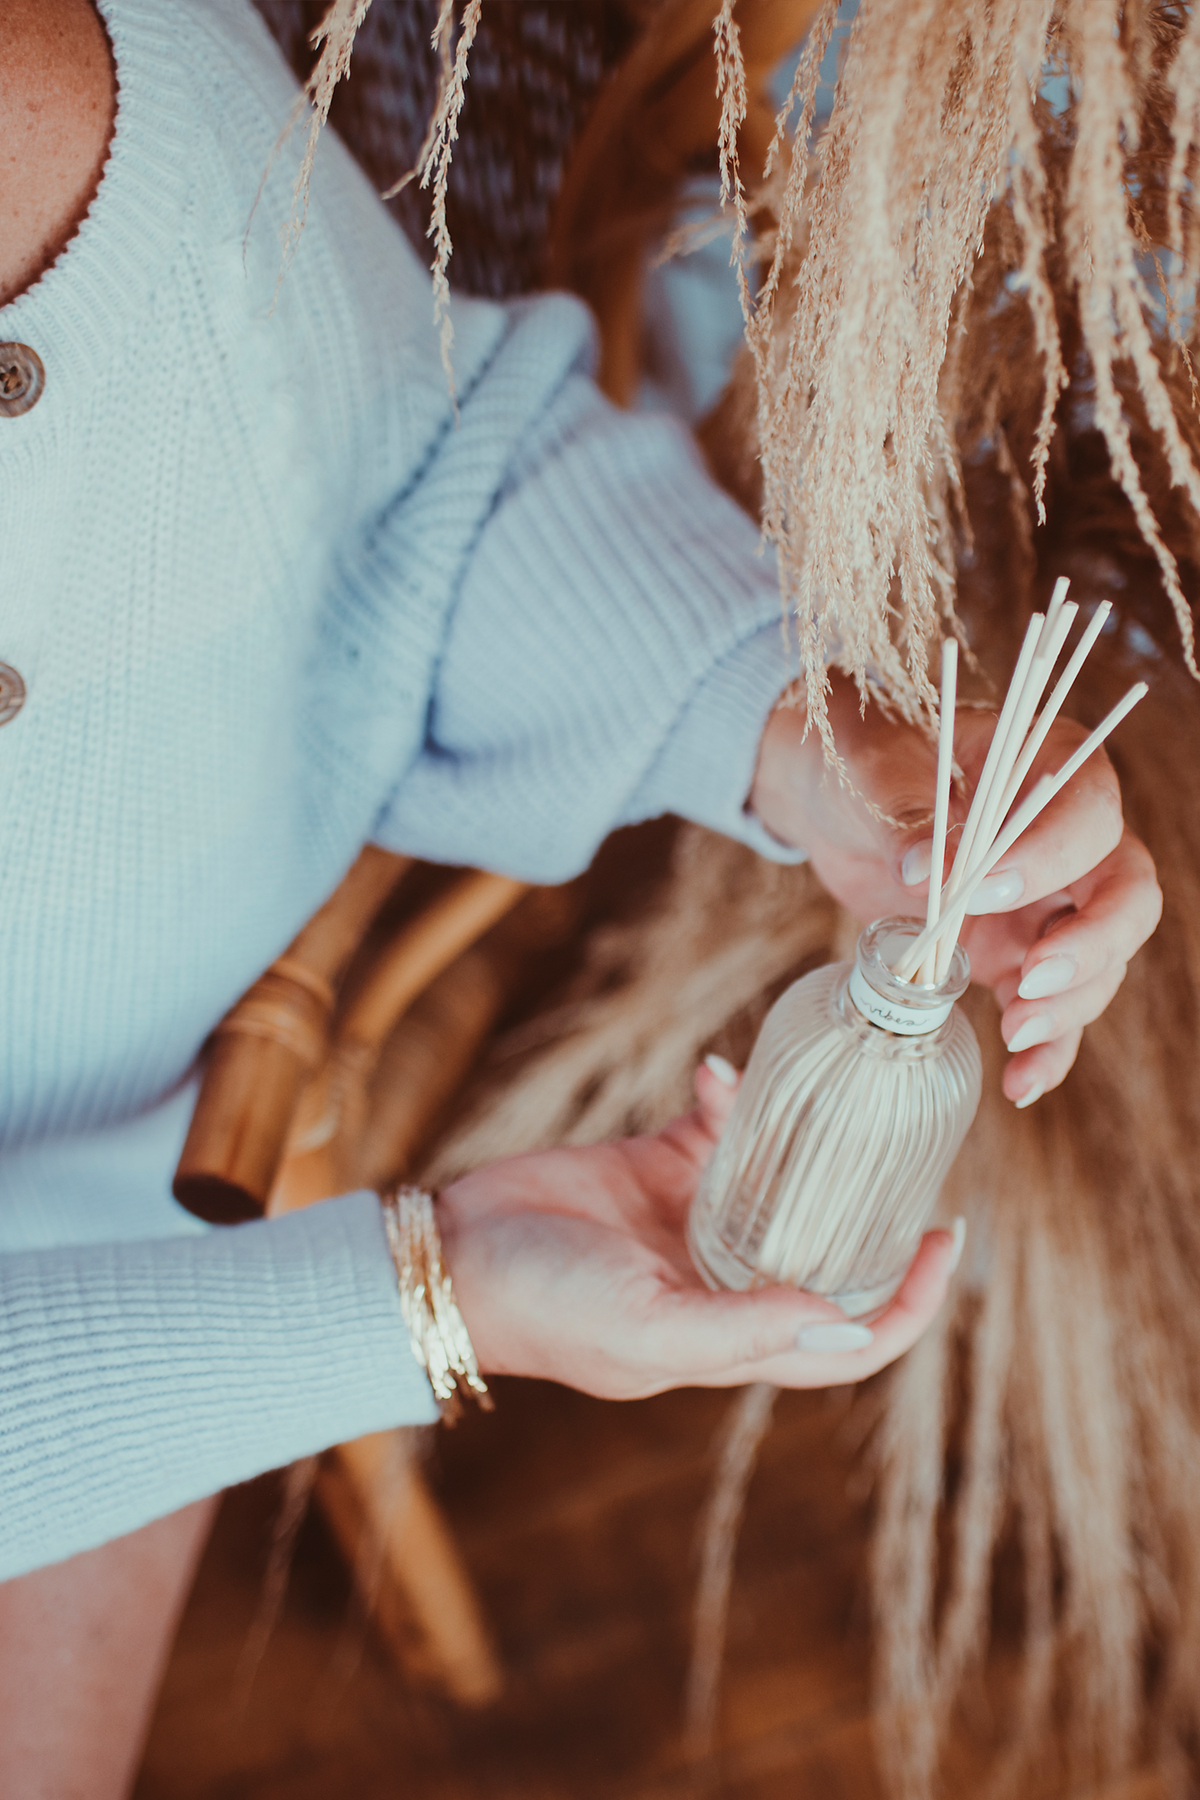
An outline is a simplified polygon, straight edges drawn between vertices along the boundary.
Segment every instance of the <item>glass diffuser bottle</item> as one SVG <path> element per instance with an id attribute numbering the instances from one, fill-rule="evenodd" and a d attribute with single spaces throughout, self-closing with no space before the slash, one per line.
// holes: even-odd
<path id="1" fill-rule="evenodd" d="M 883 1308 L 898 1288 L 932 1213 L 942 1182 L 974 1116 L 981 1093 L 981 1058 L 972 1025 L 954 1006 L 970 982 L 967 955 L 956 945 L 946 979 L 934 987 L 901 980 L 891 970 L 922 928 L 918 920 L 892 918 L 871 924 L 858 939 L 856 962 L 827 965 L 798 980 L 777 1001 L 764 1022 L 729 1119 L 692 1208 L 687 1229 L 692 1257 L 708 1285 L 740 1290 L 776 1281 L 825 1295 L 852 1317 L 870 1316 Z"/>

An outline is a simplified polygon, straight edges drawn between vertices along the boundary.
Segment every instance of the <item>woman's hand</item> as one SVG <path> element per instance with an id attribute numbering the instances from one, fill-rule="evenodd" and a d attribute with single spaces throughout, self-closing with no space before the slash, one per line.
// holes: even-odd
<path id="1" fill-rule="evenodd" d="M 1004 1093 L 1021 1107 L 1062 1081 L 1076 1056 L 1083 1027 L 1104 1010 L 1123 979 L 1127 962 L 1158 924 L 1162 901 L 1149 853 L 1123 823 L 1118 783 L 1108 756 L 1099 750 L 1028 830 L 980 889 L 961 935 L 976 979 L 992 987 L 1002 1010 L 1001 1030 L 1012 1055 L 1004 1076 Z M 835 676 L 830 709 L 836 741 L 858 794 L 852 794 L 826 769 L 815 734 L 802 744 L 804 714 L 781 707 L 768 723 L 750 805 L 774 834 L 807 850 L 821 879 L 838 900 L 863 922 L 891 914 L 923 914 L 928 887 L 930 828 L 936 766 L 936 751 L 917 730 L 885 720 L 876 707 L 861 718 L 853 684 Z M 947 869 L 988 749 L 997 719 L 993 713 L 961 710 L 956 720 L 956 756 L 967 778 L 968 796 L 952 795 Z M 1060 765 L 1086 734 L 1080 726 L 1060 719 L 1051 730 L 1023 791 Z M 910 829 L 884 826 L 863 801 L 897 821 L 914 821 Z"/>
<path id="2" fill-rule="evenodd" d="M 584 1149 L 560 1149 L 519 1157 L 481 1169 L 443 1191 L 437 1208 L 446 1262 L 482 1371 L 553 1379 L 605 1398 L 637 1398 L 680 1385 L 731 1386 L 763 1379 L 789 1388 L 826 1386 L 862 1380 L 904 1352 L 928 1325 L 942 1301 L 957 1252 L 951 1232 L 928 1232 L 895 1300 L 870 1329 L 850 1323 L 826 1300 L 778 1286 L 744 1294 L 710 1293 L 692 1268 L 683 1238 L 686 1214 L 733 1099 L 733 1090 L 706 1066 L 697 1072 L 698 1108 L 657 1134 Z"/>

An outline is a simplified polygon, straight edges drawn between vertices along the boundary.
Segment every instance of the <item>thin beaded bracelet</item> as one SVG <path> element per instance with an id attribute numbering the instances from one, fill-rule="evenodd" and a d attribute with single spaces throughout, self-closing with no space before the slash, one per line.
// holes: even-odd
<path id="1" fill-rule="evenodd" d="M 417 1359 L 427 1373 L 445 1421 L 451 1423 L 459 1416 L 464 1390 L 474 1396 L 483 1410 L 492 1410 L 493 1402 L 479 1369 L 465 1322 L 454 1297 L 450 1275 L 445 1266 L 434 1210 L 434 1195 L 413 1186 L 401 1186 L 380 1196 L 386 1235 L 397 1277 L 401 1309 Z"/>

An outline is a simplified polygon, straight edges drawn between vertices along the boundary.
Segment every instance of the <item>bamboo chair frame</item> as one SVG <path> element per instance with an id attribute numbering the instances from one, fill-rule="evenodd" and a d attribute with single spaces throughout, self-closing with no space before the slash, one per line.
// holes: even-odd
<path id="1" fill-rule="evenodd" d="M 330 899 L 217 1027 L 174 1187 L 180 1202 L 211 1222 L 224 1224 L 294 1210 L 360 1185 L 382 1185 L 406 1174 L 440 1114 L 457 1091 L 519 982 L 526 954 L 539 940 L 561 938 L 575 919 L 575 896 L 569 888 L 531 895 L 532 930 L 494 932 L 529 891 L 520 881 L 477 871 L 465 872 L 380 944 L 346 995 L 338 993 L 361 945 L 410 864 L 369 846 Z M 397 1429 L 338 1446 L 322 1460 L 315 1492 L 349 1565 L 367 1584 L 366 1599 L 383 1641 L 408 1681 L 441 1690 L 464 1706 L 485 1705 L 499 1693 L 503 1678 L 491 1635 L 453 1537 L 413 1455 L 411 1433 Z M 385 1104 L 372 1106 L 372 1084 L 383 1089 Z"/>

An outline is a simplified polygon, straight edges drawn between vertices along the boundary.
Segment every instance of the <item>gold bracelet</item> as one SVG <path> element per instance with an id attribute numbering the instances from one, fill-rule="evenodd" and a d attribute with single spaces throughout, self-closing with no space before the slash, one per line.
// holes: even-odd
<path id="1" fill-rule="evenodd" d="M 465 1322 L 454 1297 L 450 1274 L 445 1268 L 432 1195 L 416 1187 L 402 1186 L 380 1196 L 386 1235 L 397 1276 L 400 1304 L 414 1352 L 428 1376 L 446 1422 L 453 1422 L 461 1410 L 461 1396 L 465 1388 L 474 1396 L 483 1410 L 492 1410 L 493 1402 L 479 1370 Z"/>

